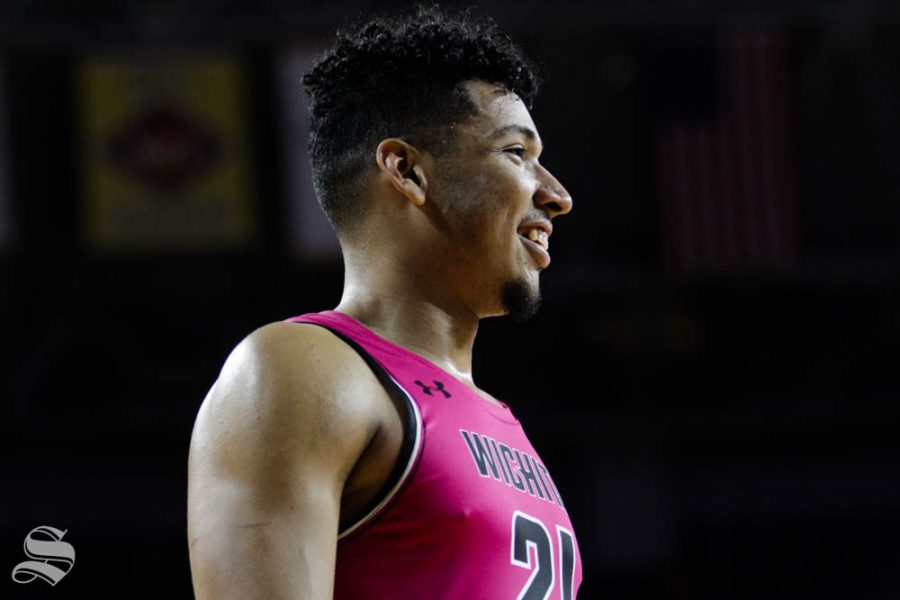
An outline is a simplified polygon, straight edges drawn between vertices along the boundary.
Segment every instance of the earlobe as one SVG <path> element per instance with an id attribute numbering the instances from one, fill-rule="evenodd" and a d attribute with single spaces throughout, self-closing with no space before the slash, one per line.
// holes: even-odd
<path id="1" fill-rule="evenodd" d="M 404 141 L 394 138 L 389 138 L 381 142 L 376 151 L 376 160 L 381 170 L 393 187 L 419 207 L 423 206 L 426 201 L 427 182 L 423 168 L 415 162 L 418 155 L 415 149 Z"/>
<path id="2" fill-rule="evenodd" d="M 426 198 L 424 189 L 415 181 L 414 175 L 411 171 L 409 178 L 404 179 L 403 186 L 406 191 L 406 195 L 411 199 L 416 206 L 420 207 L 425 204 Z"/>
<path id="3" fill-rule="evenodd" d="M 404 183 L 406 185 L 408 184 L 413 195 L 413 200 L 416 205 L 421 207 L 425 204 L 426 198 L 427 180 L 424 171 L 419 165 L 415 165 L 410 171 L 407 178 Z"/>
<path id="4" fill-rule="evenodd" d="M 415 149 L 402 140 L 396 139 L 386 139 L 381 142 L 376 151 L 376 160 L 381 170 L 393 187 L 419 207 L 423 206 L 426 200 L 427 182 L 423 168 L 414 162 L 418 156 Z"/>

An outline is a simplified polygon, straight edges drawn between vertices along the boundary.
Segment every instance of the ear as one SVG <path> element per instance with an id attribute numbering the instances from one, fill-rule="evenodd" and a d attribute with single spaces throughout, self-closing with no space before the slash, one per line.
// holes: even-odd
<path id="1" fill-rule="evenodd" d="M 404 141 L 397 138 L 388 138 L 381 141 L 376 150 L 376 161 L 382 174 L 398 192 L 405 196 L 417 206 L 422 207 L 426 202 L 427 181 L 423 167 L 419 164 L 420 154 L 413 146 Z"/>

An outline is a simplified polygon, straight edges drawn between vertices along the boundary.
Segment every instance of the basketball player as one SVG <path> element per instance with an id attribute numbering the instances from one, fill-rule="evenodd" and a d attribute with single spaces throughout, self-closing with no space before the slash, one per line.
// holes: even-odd
<path id="1" fill-rule="evenodd" d="M 508 406 L 477 387 L 472 375 L 472 349 L 480 319 L 496 315 L 527 316 L 538 306 L 540 272 L 549 265 L 552 221 L 571 210 L 571 196 L 539 161 L 542 143 L 528 109 L 538 82 L 524 55 L 487 20 L 422 9 L 406 18 L 377 19 L 340 34 L 336 45 L 303 80 L 311 100 L 313 172 L 318 196 L 340 239 L 346 270 L 343 298 L 334 310 L 300 316 L 257 329 L 234 349 L 198 413 L 190 450 L 188 507 L 190 560 L 196 598 L 327 599 L 573 599 L 581 580 L 581 557 L 560 492 Z"/>

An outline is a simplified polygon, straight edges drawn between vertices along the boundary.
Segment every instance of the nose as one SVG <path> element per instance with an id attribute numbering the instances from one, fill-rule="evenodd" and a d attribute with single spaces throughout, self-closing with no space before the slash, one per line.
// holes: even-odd
<path id="1" fill-rule="evenodd" d="M 540 184 L 534 196 L 534 201 L 537 206 L 545 211 L 551 219 L 557 216 L 566 214 L 570 212 L 573 205 L 573 201 L 571 196 L 559 181 L 543 166 L 539 166 L 541 179 Z"/>

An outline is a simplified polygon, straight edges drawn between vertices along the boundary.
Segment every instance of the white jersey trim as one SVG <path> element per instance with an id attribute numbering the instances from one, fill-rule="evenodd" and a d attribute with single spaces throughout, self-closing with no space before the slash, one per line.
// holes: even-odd
<path id="1" fill-rule="evenodd" d="M 423 419 L 418 405 L 414 398 L 385 369 L 385 372 L 397 388 L 402 391 L 410 405 L 414 416 L 414 443 L 407 462 L 401 475 L 393 486 L 377 505 L 368 513 L 343 531 L 338 533 L 338 541 L 342 540 L 362 527 L 379 515 L 381 511 L 397 494 L 407 481 L 413 468 L 417 461 L 421 450 L 424 432 Z"/>

